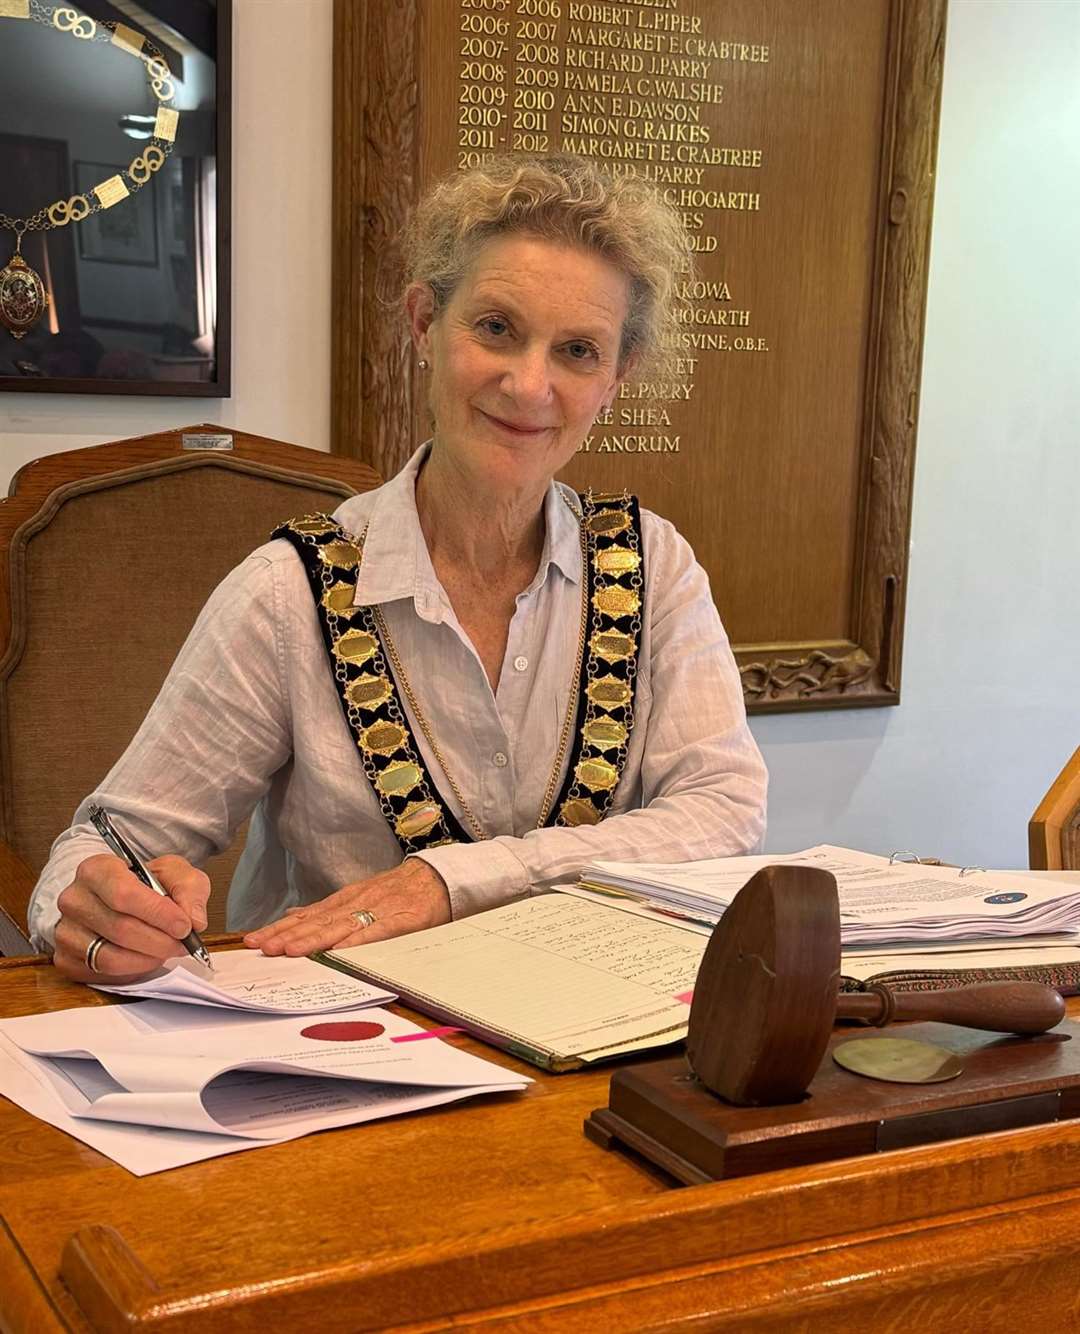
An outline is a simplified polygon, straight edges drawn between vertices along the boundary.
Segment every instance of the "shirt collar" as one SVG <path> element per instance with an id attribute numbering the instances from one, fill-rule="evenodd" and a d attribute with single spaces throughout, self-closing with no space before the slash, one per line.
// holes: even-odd
<path id="1" fill-rule="evenodd" d="M 439 622 L 448 601 L 435 573 L 420 525 L 415 496 L 416 480 L 431 447 L 430 440 L 419 448 L 395 477 L 378 489 L 369 518 L 362 562 L 353 601 L 354 605 L 373 605 L 411 597 L 421 618 Z M 552 565 L 570 582 L 579 584 L 583 576 L 578 497 L 572 489 L 560 483 L 551 482 L 544 500 L 545 542 L 535 578 L 527 591 L 531 592 L 543 585 Z"/>

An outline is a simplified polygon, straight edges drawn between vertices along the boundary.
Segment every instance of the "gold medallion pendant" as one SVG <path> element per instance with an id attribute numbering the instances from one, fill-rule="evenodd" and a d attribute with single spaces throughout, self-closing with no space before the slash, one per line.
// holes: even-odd
<path id="1" fill-rule="evenodd" d="M 44 314 L 48 306 L 49 298 L 41 278 L 35 270 L 28 265 L 17 249 L 10 261 L 0 272 L 0 321 L 13 337 L 21 339 Z"/>

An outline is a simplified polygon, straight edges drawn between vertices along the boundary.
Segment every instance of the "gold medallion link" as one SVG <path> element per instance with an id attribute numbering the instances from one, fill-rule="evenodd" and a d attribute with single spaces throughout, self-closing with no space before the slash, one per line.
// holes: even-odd
<path id="1" fill-rule="evenodd" d="M 627 682 L 609 674 L 592 681 L 586 689 L 587 696 L 595 705 L 607 707 L 620 707 L 628 703 L 631 697 L 631 687 Z"/>
<path id="2" fill-rule="evenodd" d="M 165 154 L 156 145 L 151 145 L 140 155 L 133 159 L 128 169 L 128 173 L 132 180 L 141 185 L 145 184 L 153 173 L 159 170 L 165 160 Z"/>
<path id="3" fill-rule="evenodd" d="M 605 759 L 591 758 L 580 761 L 575 769 L 575 774 L 579 782 L 591 791 L 606 791 L 614 788 L 618 780 L 619 772 L 615 766 Z"/>
<path id="4" fill-rule="evenodd" d="M 442 819 L 442 809 L 434 802 L 413 801 L 409 803 L 395 822 L 395 830 L 400 838 L 413 839 L 426 836 Z"/>
<path id="5" fill-rule="evenodd" d="M 560 819 L 563 824 L 573 827 L 596 825 L 600 820 L 600 814 L 594 805 L 584 798 L 573 798 L 563 803 L 560 809 Z"/>
<path id="6" fill-rule="evenodd" d="M 593 605 L 601 612 L 614 618 L 618 618 L 637 613 L 641 605 L 640 597 L 635 590 L 625 588 L 619 585 L 613 585 L 598 590 L 593 599 Z"/>
<path id="7" fill-rule="evenodd" d="M 175 141 L 178 126 L 179 114 L 175 109 L 164 106 L 160 106 L 157 112 L 153 134 L 154 138 L 171 143 Z"/>
<path id="8" fill-rule="evenodd" d="M 75 195 L 66 200 L 58 200 L 47 209 L 49 219 L 55 227 L 65 226 L 71 222 L 78 222 L 85 218 L 90 213 L 90 204 L 84 195 Z"/>
<path id="9" fill-rule="evenodd" d="M 601 631 L 592 635 L 589 642 L 591 650 L 599 657 L 610 662 L 627 660 L 633 656 L 636 650 L 636 644 L 633 636 L 613 631 Z"/>
<path id="10" fill-rule="evenodd" d="M 396 761 L 389 765 L 379 773 L 375 781 L 377 788 L 386 795 L 402 795 L 410 791 L 420 783 L 422 775 L 418 765 L 409 761 Z"/>
<path id="11" fill-rule="evenodd" d="M 320 515 L 314 515 L 292 520 L 288 526 L 295 532 L 305 535 L 320 536 L 337 531 L 337 527 L 332 520 Z"/>
<path id="12" fill-rule="evenodd" d="M 118 174 L 94 187 L 94 192 L 103 210 L 109 208 L 129 197 L 130 193 L 121 176 Z"/>
<path id="13" fill-rule="evenodd" d="M 96 33 L 97 26 L 94 20 L 73 9 L 65 8 L 57 8 L 53 14 L 53 25 L 58 31 L 69 32 L 74 36 L 83 40 L 92 40 Z"/>
<path id="14" fill-rule="evenodd" d="M 342 540 L 338 540 L 321 545 L 317 548 L 319 556 L 325 564 L 345 569 L 354 569 L 359 564 L 361 557 L 361 550 L 355 544 Z"/>
<path id="15" fill-rule="evenodd" d="M 360 744 L 364 749 L 376 754 L 389 755 L 400 748 L 407 739 L 407 734 L 404 727 L 394 722 L 378 721 L 363 730 L 360 736 Z"/>
<path id="16" fill-rule="evenodd" d="M 360 665 L 367 661 L 375 655 L 378 646 L 374 636 L 365 631 L 350 629 L 337 638 L 333 646 L 333 653 L 339 660 Z"/>
<path id="17" fill-rule="evenodd" d="M 612 749 L 624 744 L 629 736 L 626 726 L 617 720 L 607 717 L 601 717 L 588 722 L 583 729 L 583 734 L 590 745 L 602 750 Z"/>
<path id="18" fill-rule="evenodd" d="M 152 90 L 159 101 L 170 101 L 174 97 L 175 89 L 168 65 L 162 60 L 158 58 L 152 58 L 147 63 L 147 69 L 151 82 Z"/>
<path id="19" fill-rule="evenodd" d="M 390 681 L 383 675 L 364 674 L 349 683 L 345 689 L 346 696 L 350 703 L 359 708 L 376 709 L 392 696 L 392 687 Z"/>
<path id="20" fill-rule="evenodd" d="M 589 516 L 586 522 L 590 532 L 598 536 L 611 536 L 626 531 L 631 525 L 630 515 L 625 510 L 613 510 L 609 509 L 599 511 Z"/>
<path id="21" fill-rule="evenodd" d="M 131 54 L 140 57 L 146 39 L 142 34 L 122 23 L 116 23 L 110 43 Z"/>
<path id="22" fill-rule="evenodd" d="M 334 615 L 341 617 L 349 617 L 361 609 L 354 606 L 355 587 L 344 582 L 337 582 L 324 592 L 322 599 L 323 606 Z"/>
<path id="23" fill-rule="evenodd" d="M 641 558 L 638 553 L 621 547 L 610 547 L 596 553 L 594 557 L 594 566 L 602 573 L 609 575 L 618 576 L 638 569 L 641 563 Z"/>

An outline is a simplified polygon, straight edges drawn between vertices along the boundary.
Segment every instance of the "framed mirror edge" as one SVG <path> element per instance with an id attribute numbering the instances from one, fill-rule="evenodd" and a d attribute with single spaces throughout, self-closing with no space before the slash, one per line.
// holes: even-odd
<path id="1" fill-rule="evenodd" d="M 216 194 L 216 284 L 217 323 L 215 333 L 215 373 L 212 379 L 204 381 L 127 380 L 119 379 L 104 380 L 93 377 L 26 377 L 0 376 L 0 392 L 78 394 L 159 397 L 231 398 L 232 328 L 231 309 L 232 149 L 233 0 L 216 0 L 215 120 L 217 189 Z"/>

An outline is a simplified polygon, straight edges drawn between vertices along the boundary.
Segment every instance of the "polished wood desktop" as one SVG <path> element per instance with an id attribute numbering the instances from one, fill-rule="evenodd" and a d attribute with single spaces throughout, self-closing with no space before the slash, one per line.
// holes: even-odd
<path id="1" fill-rule="evenodd" d="M 6 1334 L 45 1334 L 60 1330 L 287 1331 L 470 1328 L 540 1330 L 962 1330 L 1065 1329 L 1080 1326 L 1080 1120 L 684 1189 L 632 1157 L 599 1149 L 582 1134 L 583 1117 L 605 1102 L 609 1070 L 552 1076 L 530 1069 L 537 1082 L 523 1096 L 498 1096 L 232 1155 L 141 1179 L 0 1099 L 0 1329 Z M 44 960 L 0 960 L 0 1015 L 111 1002 L 104 996 L 64 982 Z M 451 1039 L 508 1067 L 525 1069 L 512 1058 L 459 1035 Z"/>

